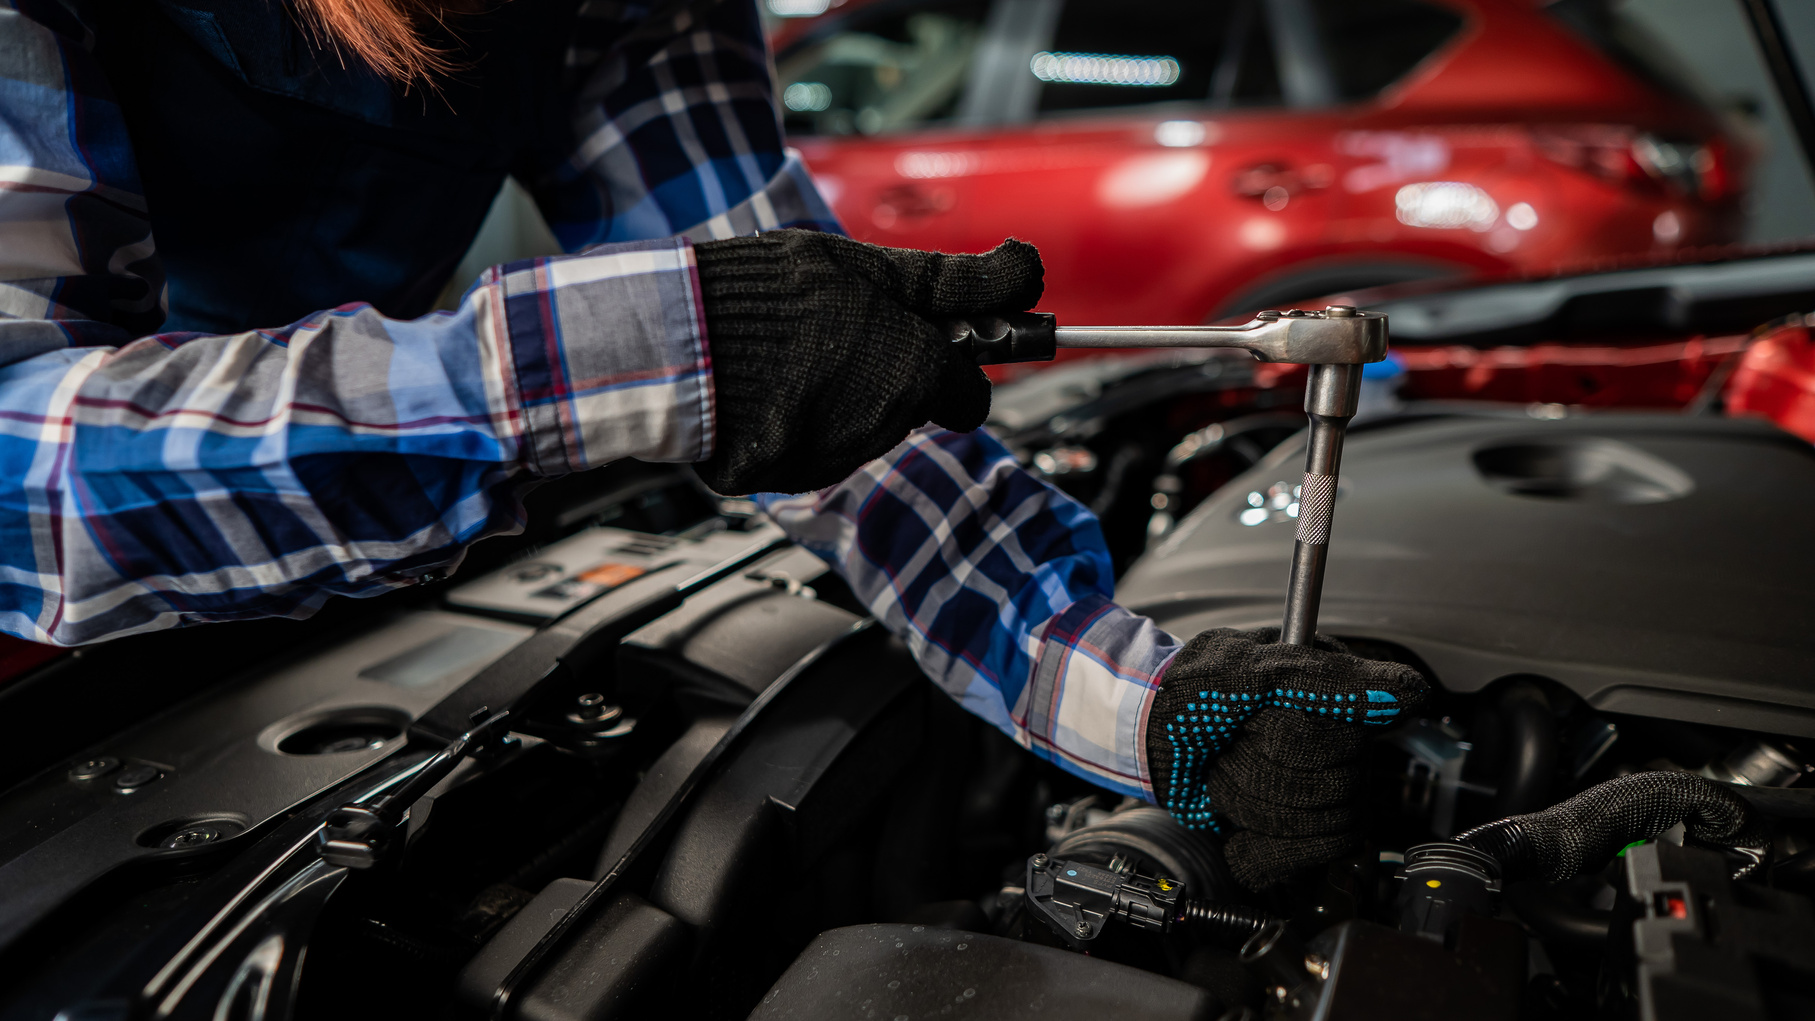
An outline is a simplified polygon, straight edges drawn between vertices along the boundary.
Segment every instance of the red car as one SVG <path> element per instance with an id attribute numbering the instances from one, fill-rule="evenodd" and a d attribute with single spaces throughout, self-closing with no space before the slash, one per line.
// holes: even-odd
<path id="1" fill-rule="evenodd" d="M 858 239 L 954 252 L 984 250 L 1009 234 L 1037 243 L 1049 265 L 1045 308 L 1074 323 L 1193 322 L 1333 292 L 1426 278 L 1543 272 L 1736 240 L 1751 149 L 1717 113 L 1591 21 L 1565 22 L 1575 4 L 1504 0 L 853 0 L 818 16 L 783 22 L 775 37 L 788 128 L 834 208 Z M 769 0 L 782 13 L 808 0 Z"/>

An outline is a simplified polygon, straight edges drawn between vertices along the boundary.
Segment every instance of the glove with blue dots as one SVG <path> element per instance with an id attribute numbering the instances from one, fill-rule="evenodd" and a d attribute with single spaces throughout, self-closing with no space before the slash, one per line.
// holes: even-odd
<path id="1" fill-rule="evenodd" d="M 1427 689 L 1423 677 L 1409 666 L 1354 657 L 1336 640 L 1318 635 L 1316 648 L 1278 644 L 1277 628 L 1250 632 L 1219 629 L 1198 634 L 1177 654 L 1164 673 L 1147 722 L 1146 741 L 1150 777 L 1158 801 L 1184 826 L 1225 838 L 1224 853 L 1236 878 L 1253 890 L 1268 887 L 1309 866 L 1323 864 L 1353 848 L 1358 839 L 1357 800 L 1368 728 L 1391 724 L 1422 701 Z"/>

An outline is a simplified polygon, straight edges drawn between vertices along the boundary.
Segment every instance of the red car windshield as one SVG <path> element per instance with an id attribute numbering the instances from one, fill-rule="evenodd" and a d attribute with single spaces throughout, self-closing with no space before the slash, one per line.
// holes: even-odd
<path id="1" fill-rule="evenodd" d="M 994 15 L 984 0 L 886 1 L 831 15 L 805 32 L 783 34 L 778 64 L 787 129 L 796 136 L 880 135 L 949 123 L 974 124 L 1067 113 L 1180 104 L 1216 108 L 1325 105 L 1367 99 L 1400 80 L 1462 30 L 1466 19 L 1453 8 L 1416 0 L 1308 0 L 1305 20 L 1281 15 L 1287 8 L 1252 0 L 1208 7 L 1197 0 L 1161 0 L 1135 5 L 1079 0 L 1058 4 L 1031 4 Z"/>

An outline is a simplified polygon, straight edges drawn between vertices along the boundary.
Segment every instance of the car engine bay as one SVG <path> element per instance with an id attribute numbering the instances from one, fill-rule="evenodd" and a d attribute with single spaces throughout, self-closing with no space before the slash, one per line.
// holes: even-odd
<path id="1" fill-rule="evenodd" d="M 77 717 L 77 744 L 25 737 L 11 754 L 29 777 L 0 796 L 0 1018 L 320 1018 L 372 1013 L 469 1018 L 1102 1018 L 1703 1018 L 1815 1018 L 1815 508 L 1815 449 L 1769 421 L 1720 413 L 1732 365 L 1766 322 L 1815 304 L 1815 255 L 1806 255 L 1352 300 L 1393 317 L 1397 367 L 1369 378 L 1347 445 L 1320 627 L 1360 655 L 1415 665 L 1436 683 L 1426 707 L 1372 741 L 1362 847 L 1323 868 L 1257 895 L 1235 884 L 1215 842 L 1148 804 L 1115 798 L 1031 755 L 939 692 L 834 574 L 743 501 L 716 498 L 683 469 L 629 464 L 544 488 L 535 531 L 481 550 L 452 581 L 292 623 L 147 636 L 58 661 L 0 691 L 11 719 Z M 1302 373 L 1228 352 L 1153 352 L 1071 362 L 1000 385 L 992 427 L 1024 464 L 1097 512 L 1121 573 L 1116 598 L 1177 635 L 1278 624 L 1303 454 Z M 108 694 L 179 669 L 191 678 L 159 705 Z"/>

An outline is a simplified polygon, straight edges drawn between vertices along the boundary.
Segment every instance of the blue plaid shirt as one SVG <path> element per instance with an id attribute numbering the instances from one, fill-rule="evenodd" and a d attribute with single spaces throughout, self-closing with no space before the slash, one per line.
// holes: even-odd
<path id="1" fill-rule="evenodd" d="M 72 10 L 50 0 L 12 0 L 0 16 L 0 374 L 0 630 L 40 642 L 77 644 L 190 623 L 309 614 L 332 595 L 371 596 L 450 568 L 473 540 L 519 528 L 521 484 L 626 458 L 690 463 L 713 451 L 713 382 L 690 238 L 724 237 L 785 225 L 837 227 L 796 158 L 783 149 L 760 27 L 748 0 L 681 11 L 658 33 L 603 31 L 643 10 L 587 0 L 568 60 L 575 71 L 574 152 L 532 185 L 558 236 L 576 254 L 492 268 L 471 287 L 457 311 L 403 321 L 355 303 L 230 336 L 156 332 L 164 282 L 124 124 Z M 1037 752 L 1112 789 L 1151 798 L 1143 753 L 1146 710 L 1175 640 L 1112 602 L 1111 566 L 1095 521 L 1085 508 L 1021 471 L 994 439 L 928 430 L 825 494 L 767 502 L 786 529 L 832 561 L 887 625 L 906 637 L 925 670 L 960 702 Z"/>
<path id="2" fill-rule="evenodd" d="M 762 497 L 763 507 L 797 542 L 831 562 L 880 621 L 905 640 L 925 673 L 961 704 L 1034 752 L 1107 789 L 1151 800 L 1145 726 L 1160 676 L 1181 644 L 1147 618 L 1114 604 L 1111 561 L 1097 521 L 1087 508 L 1023 470 L 987 430 L 963 435 L 928 426 L 835 488 L 801 497 Z"/>
<path id="3" fill-rule="evenodd" d="M 37 641 L 72 645 L 185 623 L 310 613 L 331 595 L 369 596 L 448 568 L 471 541 L 520 527 L 515 492 L 524 480 L 586 469 L 625 457 L 688 463 L 713 451 L 712 377 L 689 238 L 727 237 L 791 224 L 836 230 L 835 219 L 782 139 L 759 20 L 749 0 L 696 4 L 649 25 L 647 7 L 585 0 L 567 56 L 572 81 L 572 151 L 529 181 L 557 234 L 576 254 L 493 268 L 472 285 L 457 311 L 398 321 L 357 302 L 231 335 L 157 332 L 166 287 L 123 113 L 106 81 L 78 0 L 14 0 L 0 7 L 0 383 L 0 630 Z"/>

